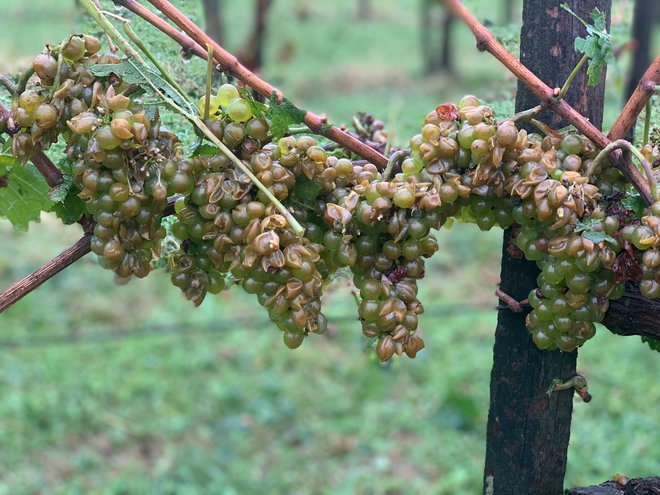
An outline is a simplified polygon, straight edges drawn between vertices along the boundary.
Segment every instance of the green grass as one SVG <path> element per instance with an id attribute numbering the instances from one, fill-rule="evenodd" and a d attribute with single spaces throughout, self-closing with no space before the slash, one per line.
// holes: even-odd
<path id="1" fill-rule="evenodd" d="M 430 264 L 420 297 L 427 310 L 420 320 L 428 346 L 415 360 L 401 359 L 383 368 L 365 352 L 346 280 L 336 280 L 324 299 L 331 326 L 327 336 L 309 338 L 299 350 L 289 352 L 252 297 L 232 289 L 194 309 L 160 272 L 122 287 L 113 285 L 111 273 L 101 270 L 89 255 L 5 312 L 0 321 L 0 494 L 62 493 L 145 494 L 422 494 L 479 493 L 481 484 L 496 301 L 493 294 L 499 275 L 501 231 L 483 233 L 467 225 L 459 225 L 438 235 L 441 248 Z M 368 110 L 384 120 L 402 145 L 431 107 L 470 91 L 496 103 L 501 112 L 510 112 L 515 80 L 486 55 L 478 53 L 467 29 L 456 29 L 460 51 L 457 74 L 423 77 L 417 44 L 417 6 L 402 0 L 385 0 L 376 19 L 363 25 L 354 21 L 354 2 L 314 2 L 308 20 L 297 19 L 294 0 L 278 0 L 273 11 L 264 76 L 282 88 L 300 106 L 328 114 L 332 122 L 348 121 L 355 110 Z M 635 477 L 659 472 L 660 446 L 657 441 L 660 360 L 635 338 L 619 338 L 603 329 L 580 352 L 579 369 L 588 376 L 593 403 L 575 403 L 566 487 L 600 482 L 620 471 Z M 14 69 L 45 40 L 56 42 L 71 30 L 72 15 L 56 17 L 62 2 L 8 0 L 9 14 L 0 20 L 0 38 L 15 40 L 0 56 L 1 62 Z M 26 274 L 75 241 L 80 234 L 78 226 L 62 227 L 48 214 L 26 234 L 15 233 L 7 223 L 0 223 L 0 288 Z M 248 23 L 245 2 L 227 1 L 229 49 L 240 48 Z M 167 63 L 191 94 L 198 96 L 204 64 L 174 60 Z M 162 59 L 174 56 L 178 50 L 152 31 L 140 31 Z M 608 102 L 617 101 L 622 79 L 611 69 Z M 495 15 L 484 1 L 478 4 L 480 18 Z M 21 33 L 28 21 L 35 36 L 23 43 Z M 169 124 L 182 133 L 181 124 L 170 117 Z M 614 34 L 623 37 L 627 28 L 623 24 Z M 614 102 L 606 120 L 617 114 Z M 622 11 L 621 21 L 629 22 L 629 13 Z M 24 12 L 43 13 L 34 18 Z"/>

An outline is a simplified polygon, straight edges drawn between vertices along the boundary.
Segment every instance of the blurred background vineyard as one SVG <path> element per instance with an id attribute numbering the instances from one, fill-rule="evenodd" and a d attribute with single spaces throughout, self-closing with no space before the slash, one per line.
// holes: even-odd
<path id="1" fill-rule="evenodd" d="M 496 300 L 493 294 L 499 277 L 501 230 L 483 233 L 471 226 L 457 225 L 437 234 L 441 249 L 429 264 L 420 297 L 427 310 L 420 320 L 428 347 L 414 360 L 400 359 L 381 367 L 365 349 L 347 279 L 336 280 L 324 300 L 331 327 L 327 336 L 312 336 L 299 350 L 289 351 L 252 296 L 233 290 L 208 298 L 197 310 L 184 299 L 162 270 L 120 288 L 90 254 L 0 316 L 0 494 L 64 493 L 141 494 L 439 494 L 478 493 L 481 486 Z M 438 104 L 472 92 L 493 105 L 500 117 L 512 112 L 516 81 L 494 59 L 475 50 L 473 38 L 463 25 L 452 26 L 452 70 L 428 71 L 421 44 L 422 3 L 442 22 L 442 11 L 421 0 L 341 1 L 274 0 L 268 15 L 261 73 L 301 107 L 327 115 L 332 123 L 350 122 L 355 111 L 367 111 L 384 121 L 400 147 L 417 131 L 425 114 Z M 598 483 L 620 472 L 636 477 L 660 472 L 659 358 L 636 338 L 617 337 L 601 327 L 596 337 L 580 350 L 579 369 L 588 377 L 594 402 L 575 405 L 566 486 Z M 0 72 L 15 72 L 26 66 L 45 43 L 57 43 L 69 33 L 91 28 L 72 0 L 3 0 L 0 18 Z M 0 287 L 5 287 L 66 248 L 80 236 L 79 225 L 64 227 L 53 217 L 45 215 L 26 233 L 14 232 L 8 222 L 0 220 Z M 190 94 L 199 98 L 203 87 L 203 62 L 181 60 L 176 46 L 137 20 L 133 25 Z M 510 49 L 516 50 L 521 1 L 465 2 Z M 253 28 L 253 1 L 222 0 L 223 40 L 230 51 L 241 53 Z M 625 50 L 609 69 L 605 127 L 609 127 L 621 106 L 631 54 Z M 633 1 L 614 0 L 612 19 L 615 46 L 629 40 Z M 204 18 L 199 0 L 174 2 L 203 25 Z M 169 125 L 186 139 L 191 129 L 178 119 L 170 118 Z M 656 32 L 652 53 L 657 53 L 660 40 Z M 372 3 L 372 10 L 360 11 L 360 4 Z M 110 1 L 100 2 L 114 13 Z"/>

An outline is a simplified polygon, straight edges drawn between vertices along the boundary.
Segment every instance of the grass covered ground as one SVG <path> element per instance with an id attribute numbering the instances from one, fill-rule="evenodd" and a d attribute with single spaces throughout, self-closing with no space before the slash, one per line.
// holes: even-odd
<path id="1" fill-rule="evenodd" d="M 208 299 L 196 310 L 169 283 L 167 273 L 158 272 L 118 288 L 90 255 L 0 315 L 0 494 L 62 493 L 143 494 L 434 494 L 479 493 L 481 483 L 496 300 L 493 294 L 499 275 L 500 230 L 483 233 L 471 226 L 459 225 L 438 234 L 441 249 L 429 266 L 420 297 L 427 310 L 420 320 L 428 346 L 415 360 L 401 359 L 383 368 L 365 352 L 346 279 L 336 281 L 324 300 L 331 325 L 328 336 L 309 338 L 299 350 L 288 351 L 252 296 L 233 290 Z M 355 110 L 370 110 L 395 131 L 400 145 L 415 132 L 427 110 L 470 91 L 496 103 L 502 112 L 511 111 L 515 81 L 486 55 L 479 55 L 467 30 L 457 26 L 457 75 L 421 76 L 417 2 L 387 0 L 373 21 L 356 23 L 354 2 L 313 3 L 306 21 L 296 15 L 303 1 L 277 0 L 273 12 L 264 74 L 303 107 L 328 114 L 333 122 L 348 121 Z M 621 471 L 632 477 L 659 473 L 660 445 L 657 440 L 660 359 L 636 338 L 620 338 L 602 329 L 580 352 L 579 369 L 588 376 L 593 402 L 575 404 L 566 486 L 597 483 Z M 0 36 L 12 40 L 11 51 L 1 42 L 0 63 L 12 69 L 45 41 L 56 42 L 74 28 L 73 2 L 5 0 L 10 16 L 0 21 Z M 62 227 L 49 215 L 27 234 L 14 232 L 6 222 L 0 223 L 0 288 L 27 273 L 78 239 L 79 227 Z M 227 23 L 230 50 L 240 47 L 248 24 L 245 2 L 225 0 L 232 22 Z M 202 64 L 171 62 L 170 68 L 196 96 Z M 610 123 L 616 114 L 624 62 L 610 70 Z M 163 59 L 178 51 L 152 32 L 140 31 Z M 629 12 L 616 4 L 620 34 L 625 35 Z M 496 22 L 495 14 L 481 2 L 476 11 Z M 29 50 L 23 50 L 21 30 L 31 32 Z M 184 4 L 194 10 L 198 3 L 190 0 Z M 503 36 L 515 29 L 500 28 Z"/>

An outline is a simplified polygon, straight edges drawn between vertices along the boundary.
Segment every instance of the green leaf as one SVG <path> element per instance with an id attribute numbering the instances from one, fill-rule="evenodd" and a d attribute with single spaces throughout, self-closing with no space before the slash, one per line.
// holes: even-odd
<path id="1" fill-rule="evenodd" d="M 56 203 L 64 201 L 70 189 L 73 184 L 73 178 L 69 175 L 63 174 L 63 182 L 49 190 L 48 195 L 50 199 L 53 203 Z"/>
<path id="2" fill-rule="evenodd" d="M 63 176 L 63 182 L 49 190 L 48 195 L 50 199 L 53 203 L 58 203 L 64 201 L 70 189 L 73 184 L 73 179 L 69 176 Z"/>
<path id="3" fill-rule="evenodd" d="M 138 84 L 145 92 L 154 93 L 154 86 L 167 96 L 176 104 L 184 109 L 190 110 L 190 104 L 156 72 L 145 68 L 138 68 L 131 59 L 115 64 L 102 64 L 89 66 L 92 74 L 98 77 L 106 77 L 112 74 L 117 74 L 126 84 Z"/>
<path id="4" fill-rule="evenodd" d="M 190 156 L 192 157 L 203 156 L 214 156 L 222 153 L 222 151 L 217 147 L 213 145 L 206 143 L 202 143 L 194 149 Z"/>
<path id="5" fill-rule="evenodd" d="M 611 236 L 601 231 L 595 230 L 595 226 L 601 222 L 595 219 L 588 219 L 583 222 L 578 220 L 576 223 L 576 232 L 581 232 L 583 236 L 588 239 L 597 244 L 604 241 L 614 245 L 618 242 Z"/>
<path id="6" fill-rule="evenodd" d="M 299 175 L 296 180 L 296 184 L 289 199 L 292 203 L 312 211 L 316 212 L 318 209 L 316 202 L 316 198 L 323 189 L 323 187 L 317 182 L 309 179 L 303 175 Z"/>
<path id="7" fill-rule="evenodd" d="M 285 98 L 279 103 L 276 95 L 273 91 L 269 104 L 269 108 L 267 114 L 270 126 L 270 131 L 276 141 L 285 135 L 288 131 L 289 126 L 303 123 L 307 112 L 293 105 L 289 100 Z"/>
<path id="8" fill-rule="evenodd" d="M 322 185 L 316 181 L 310 180 L 303 175 L 302 175 L 297 178 L 294 191 L 297 198 L 305 203 L 310 204 L 314 203 L 318 195 L 323 189 Z"/>
<path id="9" fill-rule="evenodd" d="M 606 30 L 606 20 L 605 13 L 596 8 L 591 11 L 590 16 L 592 23 L 588 23 L 572 11 L 568 5 L 564 3 L 560 6 L 585 25 L 588 35 L 586 38 L 579 37 L 575 39 L 574 46 L 577 51 L 586 55 L 588 59 L 588 86 L 594 86 L 599 84 L 602 72 L 609 61 L 613 60 L 612 43 L 611 36 Z"/>
<path id="10" fill-rule="evenodd" d="M 594 29 L 601 33 L 606 32 L 606 17 L 604 12 L 599 10 L 598 8 L 595 8 L 591 11 L 590 16 L 593 22 Z M 589 26 L 586 27 L 589 29 Z"/>
<path id="11" fill-rule="evenodd" d="M 58 163 L 58 168 L 62 171 L 63 183 L 53 188 L 49 192 L 49 197 L 54 203 L 51 210 L 66 224 L 72 224 L 78 222 L 83 215 L 87 213 L 85 203 L 78 197 L 79 189 L 73 182 L 72 169 L 72 163 L 67 157 Z"/>
<path id="12" fill-rule="evenodd" d="M 597 244 L 604 241 L 609 243 L 613 245 L 617 245 L 617 241 L 611 236 L 603 232 L 597 231 L 587 231 L 582 233 L 583 237 L 587 238 Z"/>
<path id="13" fill-rule="evenodd" d="M 75 186 L 68 191 L 68 193 L 64 200 L 53 205 L 52 210 L 65 224 L 72 224 L 77 222 L 81 219 L 83 215 L 87 213 L 85 203 L 77 196 L 78 190 Z"/>
<path id="14" fill-rule="evenodd" d="M 6 185 L 0 188 L 0 215 L 10 220 L 16 230 L 27 231 L 30 221 L 40 221 L 40 212 L 51 210 L 52 203 L 48 196 L 49 189 L 48 185 L 43 177 L 32 163 L 21 165 L 17 159 L 10 155 L 2 154 L 0 158 L 0 176 L 6 176 Z"/>
<path id="15" fill-rule="evenodd" d="M 266 116 L 268 109 L 268 105 L 255 100 L 251 91 L 248 87 L 242 86 L 238 88 L 240 96 L 244 99 L 248 101 L 251 107 L 252 115 L 256 118 L 262 119 Z"/>
<path id="16" fill-rule="evenodd" d="M 620 200 L 622 207 L 628 210 L 632 210 L 637 218 L 641 218 L 643 211 L 647 206 L 645 201 L 639 194 L 635 193 L 634 194 L 630 194 Z"/>
<path id="17" fill-rule="evenodd" d="M 595 219 L 591 218 L 587 218 L 585 221 L 577 220 L 575 229 L 577 233 L 578 232 L 593 230 L 595 226 L 599 221 Z"/>

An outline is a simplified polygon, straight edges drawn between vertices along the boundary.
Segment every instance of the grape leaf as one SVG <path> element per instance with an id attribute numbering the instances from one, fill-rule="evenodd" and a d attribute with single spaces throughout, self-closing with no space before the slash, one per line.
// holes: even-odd
<path id="1" fill-rule="evenodd" d="M 62 221 L 65 224 L 72 224 L 78 222 L 85 213 L 87 213 L 85 203 L 77 196 L 78 190 L 74 187 L 68 190 L 68 192 L 65 198 L 60 202 L 54 204 L 52 210 Z"/>
<path id="2" fill-rule="evenodd" d="M 50 199 L 53 203 L 57 203 L 63 201 L 66 197 L 68 192 L 73 184 L 72 176 L 68 175 L 63 175 L 63 182 L 49 190 L 48 195 Z"/>
<path id="3" fill-rule="evenodd" d="M 596 8 L 590 12 L 591 24 L 585 21 L 572 11 L 570 7 L 565 3 L 560 6 L 580 21 L 587 29 L 588 36 L 583 38 L 578 36 L 575 40 L 574 46 L 577 51 L 586 55 L 588 59 L 588 86 L 595 86 L 599 84 L 602 72 L 608 62 L 614 59 L 612 48 L 612 41 L 611 36 L 606 29 L 606 22 L 605 13 Z"/>
<path id="4" fill-rule="evenodd" d="M 56 203 L 64 201 L 68 192 L 73 184 L 72 169 L 72 165 L 69 159 L 65 158 L 58 163 L 58 167 L 62 173 L 63 182 L 51 188 L 48 194 L 52 202 Z"/>
<path id="5" fill-rule="evenodd" d="M 194 149 L 190 156 L 192 157 L 203 156 L 214 156 L 222 153 L 220 149 L 213 145 L 206 143 L 202 143 Z"/>
<path id="6" fill-rule="evenodd" d="M 175 89 L 156 72 L 142 67 L 138 68 L 131 59 L 115 64 L 103 64 L 93 65 L 89 68 L 93 75 L 100 77 L 106 77 L 114 73 L 122 78 L 123 81 L 128 84 L 137 84 L 145 91 L 149 93 L 154 93 L 154 86 L 172 100 L 176 104 L 182 108 L 190 110 L 191 106 Z"/>
<path id="7" fill-rule="evenodd" d="M 307 112 L 295 106 L 288 99 L 283 98 L 282 103 L 278 102 L 277 96 L 274 91 L 268 104 L 269 108 L 267 112 L 267 117 L 270 124 L 270 131 L 274 138 L 276 140 L 284 136 L 288 131 L 289 126 L 303 123 Z"/>
<path id="8" fill-rule="evenodd" d="M 578 220 L 576 224 L 575 232 L 581 232 L 583 236 L 588 239 L 597 244 L 604 241 L 614 245 L 618 244 L 617 243 L 616 239 L 602 231 L 595 230 L 595 225 L 599 223 L 599 220 L 593 219 L 588 219 L 583 222 Z"/>
<path id="9" fill-rule="evenodd" d="M 620 200 L 621 205 L 626 209 L 632 210 L 637 218 L 641 218 L 643 211 L 647 206 L 645 201 L 639 194 L 635 193 L 634 194 L 630 194 Z"/>
<path id="10" fill-rule="evenodd" d="M 6 176 L 6 185 L 0 188 L 0 216 L 7 218 L 16 230 L 27 231 L 30 220 L 39 222 L 41 211 L 49 211 L 53 205 L 48 196 L 49 187 L 44 178 L 32 163 L 21 165 L 17 159 L 10 155 L 0 154 L 0 176 Z"/>
<path id="11" fill-rule="evenodd" d="M 603 232 L 597 231 L 587 231 L 582 233 L 583 236 L 588 239 L 597 244 L 604 241 L 608 242 L 613 245 L 617 244 L 616 240 L 611 236 Z"/>
<path id="12" fill-rule="evenodd" d="M 265 117 L 268 109 L 267 105 L 256 100 L 253 96 L 251 90 L 247 87 L 241 85 L 238 89 L 240 96 L 247 101 L 250 105 L 253 116 L 260 119 Z"/>
<path id="13" fill-rule="evenodd" d="M 62 172 L 63 182 L 49 191 L 49 196 L 53 204 L 52 211 L 66 224 L 71 224 L 77 222 L 87 211 L 84 203 L 78 196 L 79 188 L 73 184 L 72 169 L 72 162 L 68 159 L 64 159 L 58 163 L 58 167 Z"/>
<path id="14" fill-rule="evenodd" d="M 296 184 L 292 192 L 290 199 L 291 202 L 297 205 L 305 208 L 311 211 L 317 211 L 318 208 L 316 202 L 316 198 L 323 189 L 323 187 L 317 182 L 309 179 L 303 175 L 299 175 L 296 180 Z"/>

